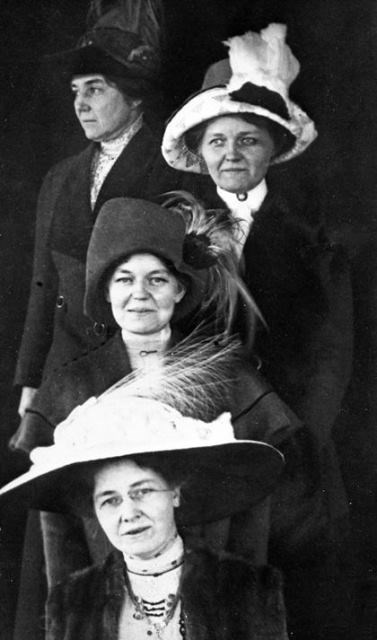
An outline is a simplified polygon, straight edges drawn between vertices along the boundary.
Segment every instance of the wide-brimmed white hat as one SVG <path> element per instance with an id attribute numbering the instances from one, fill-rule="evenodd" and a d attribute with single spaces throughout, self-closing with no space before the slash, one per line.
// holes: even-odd
<path id="1" fill-rule="evenodd" d="M 53 446 L 35 448 L 31 454 L 32 465 L 29 471 L 0 489 L 0 499 L 19 497 L 34 507 L 54 511 L 69 511 L 75 475 L 82 477 L 82 468 L 95 462 L 129 456 L 137 460 L 138 456 L 145 456 L 178 466 L 186 480 L 182 489 L 182 504 L 177 514 L 179 524 L 191 524 L 213 521 L 247 508 L 262 499 L 273 490 L 283 467 L 283 456 L 273 447 L 265 443 L 248 440 L 235 440 L 229 412 L 225 413 L 210 423 L 184 416 L 177 410 L 153 398 L 130 395 L 128 384 L 120 384 L 98 398 L 92 398 L 77 408 L 55 429 Z"/>
<path id="2" fill-rule="evenodd" d="M 279 163 L 298 156 L 315 140 L 317 133 L 313 122 L 305 112 L 289 98 L 289 87 L 299 73 L 300 65 L 285 41 L 286 33 L 286 26 L 281 24 L 271 24 L 259 34 L 250 32 L 229 39 L 225 43 L 229 48 L 229 60 L 223 60 L 211 66 L 207 71 L 201 91 L 191 96 L 171 118 L 166 127 L 162 144 L 162 154 L 169 165 L 176 169 L 196 173 L 203 173 L 203 163 L 197 154 L 186 145 L 185 134 L 198 125 L 217 117 L 228 115 L 254 114 L 271 120 L 288 132 L 290 143 L 273 158 L 272 163 Z"/>

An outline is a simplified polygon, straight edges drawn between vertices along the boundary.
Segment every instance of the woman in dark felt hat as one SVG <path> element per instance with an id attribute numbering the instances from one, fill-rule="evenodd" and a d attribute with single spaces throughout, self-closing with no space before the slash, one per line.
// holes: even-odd
<path id="1" fill-rule="evenodd" d="M 153 638 L 157 640 L 196 637 L 288 640 L 281 579 L 276 570 L 268 566 L 256 568 L 249 562 L 229 554 L 219 554 L 204 547 L 192 548 L 181 535 L 181 526 L 209 522 L 244 509 L 268 494 L 276 483 L 283 466 L 283 457 L 275 448 L 262 442 L 235 440 L 229 414 L 222 414 L 210 423 L 188 417 L 176 408 L 188 406 L 199 414 L 206 394 L 187 395 L 187 379 L 183 369 L 160 369 L 156 388 L 148 375 L 126 381 L 76 409 L 56 430 L 53 446 L 36 448 L 32 453 L 33 466 L 27 473 L 0 490 L 1 499 L 12 499 L 21 494 L 35 506 L 87 513 L 91 512 L 113 545 L 113 551 L 105 562 L 73 574 L 50 591 L 46 627 L 48 640 L 109 640 L 113 638 Z M 205 387 L 207 372 L 198 364 L 192 374 L 192 382 L 199 380 Z M 214 381 L 213 371 L 207 382 Z"/>
<path id="2" fill-rule="evenodd" d="M 115 8 L 101 16 L 75 49 L 51 57 L 52 72 L 62 74 L 73 92 L 75 113 L 90 144 L 83 152 L 56 165 L 48 174 L 43 183 L 38 201 L 34 262 L 29 304 L 14 382 L 23 387 L 19 414 L 24 413 L 45 373 L 102 343 L 109 337 L 108 327 L 91 322 L 82 312 L 85 283 L 85 266 L 86 252 L 94 222 L 103 203 L 110 198 L 119 196 L 142 197 L 159 193 L 176 185 L 169 172 L 156 170 L 156 161 L 159 156 L 159 141 L 143 117 L 144 106 L 158 91 L 159 53 L 152 38 L 144 41 L 124 16 L 121 8 Z M 134 3 L 135 13 L 140 10 L 139 3 Z"/>
<path id="3" fill-rule="evenodd" d="M 88 249 L 85 304 L 86 314 L 95 321 L 117 326 L 116 332 L 105 344 L 46 376 L 15 438 L 15 446 L 29 453 L 35 446 L 51 444 L 54 429 L 74 408 L 92 396 L 97 396 L 132 371 L 141 370 L 151 373 L 158 366 L 164 354 L 171 351 L 182 369 L 190 370 L 189 351 L 198 363 L 208 359 L 218 370 L 218 378 L 227 381 L 217 395 L 215 383 L 208 393 L 210 397 L 203 419 L 211 419 L 221 411 L 230 410 L 237 438 L 249 437 L 279 445 L 287 440 L 301 425 L 295 416 L 245 359 L 239 343 L 232 356 L 222 357 L 221 341 L 228 338 L 237 296 L 243 287 L 234 270 L 235 262 L 231 252 L 232 236 L 228 223 L 225 227 L 217 219 L 211 223 L 200 204 L 177 193 L 167 208 L 147 201 L 127 198 L 111 199 L 104 204 L 95 223 Z M 96 530 L 80 533 L 81 528 L 58 516 L 45 513 L 43 517 L 48 580 L 52 584 L 78 566 L 100 559 L 104 553 L 103 541 Z M 202 319 L 211 310 L 228 329 L 223 335 L 207 338 L 209 331 L 206 325 L 185 339 L 181 328 L 199 307 Z M 238 541 L 232 542 L 232 531 L 228 531 L 229 521 L 220 528 L 207 532 L 212 544 L 237 546 Z M 267 539 L 260 535 L 249 535 L 248 546 L 254 561 L 264 561 Z M 48 534 L 54 520 L 60 530 L 61 545 Z M 244 304 L 249 306 L 250 324 L 255 323 L 255 306 L 246 294 Z M 68 540 L 73 553 L 64 550 Z"/>

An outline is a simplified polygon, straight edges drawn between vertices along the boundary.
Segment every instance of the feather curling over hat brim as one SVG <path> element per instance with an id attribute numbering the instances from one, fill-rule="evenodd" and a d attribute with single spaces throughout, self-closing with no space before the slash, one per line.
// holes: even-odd
<path id="1" fill-rule="evenodd" d="M 100 461 L 119 459 L 126 456 L 134 458 L 150 456 L 152 466 L 156 458 L 179 467 L 185 480 L 182 489 L 182 503 L 177 513 L 177 519 L 180 524 L 195 524 L 214 521 L 245 509 L 261 500 L 273 490 L 283 469 L 284 457 L 273 447 L 265 443 L 251 440 L 235 440 L 229 413 L 224 413 L 208 423 L 201 418 L 218 396 L 224 395 L 237 359 L 239 344 L 234 340 L 220 346 L 217 338 L 197 341 L 186 341 L 164 356 L 162 369 L 146 372 L 134 372 L 119 382 L 98 398 L 92 398 L 72 412 L 68 418 L 55 429 L 55 445 L 35 449 L 30 456 L 34 463 L 29 471 L 0 489 L 1 501 L 15 499 L 35 508 L 61 512 L 73 510 L 70 502 L 73 485 L 85 468 Z"/>

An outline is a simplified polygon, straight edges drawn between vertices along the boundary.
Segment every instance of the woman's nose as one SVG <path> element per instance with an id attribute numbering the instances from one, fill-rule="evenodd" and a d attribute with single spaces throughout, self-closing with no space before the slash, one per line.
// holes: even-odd
<path id="1" fill-rule="evenodd" d="M 225 152 L 226 157 L 228 160 L 232 160 L 232 161 L 240 159 L 240 155 L 238 147 L 236 141 L 230 140 L 229 140 L 226 145 Z"/>
<path id="2" fill-rule="evenodd" d="M 89 109 L 89 105 L 87 103 L 84 95 L 82 94 L 77 93 L 74 100 L 74 106 L 77 112 L 78 111 L 84 111 Z"/>
<path id="3" fill-rule="evenodd" d="M 131 522 L 137 520 L 140 516 L 140 512 L 136 504 L 128 497 L 123 499 L 119 511 L 119 522 Z"/>
<path id="4" fill-rule="evenodd" d="M 144 282 L 142 281 L 136 281 L 133 283 L 132 292 L 132 296 L 137 299 L 144 299 L 148 298 L 149 293 Z"/>

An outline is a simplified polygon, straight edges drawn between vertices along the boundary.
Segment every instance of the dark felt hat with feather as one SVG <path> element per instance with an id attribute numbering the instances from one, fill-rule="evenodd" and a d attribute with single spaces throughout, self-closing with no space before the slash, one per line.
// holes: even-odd
<path id="1" fill-rule="evenodd" d="M 116 267 L 130 256 L 139 253 L 150 253 L 165 261 L 185 287 L 186 292 L 183 298 L 176 306 L 172 322 L 181 321 L 197 310 L 209 309 L 227 325 L 239 294 L 243 295 L 253 310 L 257 313 L 255 306 L 237 274 L 237 261 L 232 251 L 233 243 L 231 229 L 227 218 L 222 222 L 222 212 L 206 212 L 194 198 L 184 192 L 175 192 L 166 196 L 164 206 L 144 200 L 129 198 L 115 198 L 107 201 L 100 210 L 92 234 L 87 253 L 86 288 L 84 307 L 85 313 L 95 321 L 108 324 L 112 322 L 110 306 L 105 297 L 106 285 Z"/>
<path id="2" fill-rule="evenodd" d="M 61 52 L 49 57 L 50 61 L 65 76 L 97 74 L 119 78 L 127 81 L 127 91 L 131 97 L 143 97 L 154 89 L 158 80 L 160 65 L 160 43 L 162 15 L 162 8 L 160 0 L 131 0 L 113 3 L 93 2 L 89 13 L 88 28 L 75 48 Z"/>

